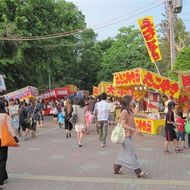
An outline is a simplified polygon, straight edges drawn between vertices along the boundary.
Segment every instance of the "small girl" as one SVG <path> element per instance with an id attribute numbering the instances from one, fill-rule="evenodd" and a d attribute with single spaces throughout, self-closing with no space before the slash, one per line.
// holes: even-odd
<path id="1" fill-rule="evenodd" d="M 64 126 L 65 118 L 65 114 L 64 110 L 60 109 L 58 114 L 58 118 L 59 128 L 63 128 Z"/>
<path id="2" fill-rule="evenodd" d="M 91 111 L 90 113 L 89 105 L 86 105 L 86 106 L 85 110 L 86 108 L 85 113 L 85 125 L 86 123 L 85 128 L 86 134 L 89 134 L 89 128 L 92 118 Z"/>

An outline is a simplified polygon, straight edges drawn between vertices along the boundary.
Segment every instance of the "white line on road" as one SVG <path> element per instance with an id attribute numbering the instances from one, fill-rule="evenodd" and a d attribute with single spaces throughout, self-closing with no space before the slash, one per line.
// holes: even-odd
<path id="1" fill-rule="evenodd" d="M 152 179 L 136 179 L 118 178 L 114 178 L 96 177 L 76 177 L 58 176 L 40 175 L 19 174 L 13 174 L 13 173 L 9 175 L 11 177 L 9 178 L 18 179 L 39 180 L 49 181 L 60 181 L 73 182 L 100 183 L 109 183 L 126 184 L 145 185 L 158 185 L 177 186 L 190 186 L 190 181 L 188 180 L 170 180 Z"/>

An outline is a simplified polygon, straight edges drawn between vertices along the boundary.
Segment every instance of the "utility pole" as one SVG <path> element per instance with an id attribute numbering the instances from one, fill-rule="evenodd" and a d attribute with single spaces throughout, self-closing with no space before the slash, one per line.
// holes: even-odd
<path id="1" fill-rule="evenodd" d="M 48 65 L 49 63 L 48 74 L 48 86 L 50 91 L 51 89 L 51 59 L 52 58 L 48 57 L 48 63 L 49 61 Z"/>
<path id="2" fill-rule="evenodd" d="M 174 26 L 174 20 L 173 5 L 173 0 L 169 0 L 168 3 L 168 17 L 169 31 L 169 35 L 170 49 L 170 53 L 171 69 L 173 68 L 175 61 L 176 57 L 175 44 Z"/>
<path id="3" fill-rule="evenodd" d="M 176 56 L 175 41 L 174 24 L 174 14 L 180 13 L 182 10 L 182 0 L 168 0 L 168 18 L 169 34 L 170 49 L 171 63 L 171 70 L 173 67 L 175 62 Z"/>

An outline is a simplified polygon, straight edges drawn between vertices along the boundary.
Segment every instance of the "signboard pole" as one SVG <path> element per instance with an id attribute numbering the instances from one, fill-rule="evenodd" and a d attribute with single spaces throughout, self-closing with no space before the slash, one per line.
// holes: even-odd
<path id="1" fill-rule="evenodd" d="M 157 65 L 155 61 L 154 63 L 158 74 L 161 75 Z"/>

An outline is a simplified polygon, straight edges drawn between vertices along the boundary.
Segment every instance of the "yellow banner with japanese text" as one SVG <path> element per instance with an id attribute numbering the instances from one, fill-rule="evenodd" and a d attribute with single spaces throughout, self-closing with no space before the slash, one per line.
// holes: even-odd
<path id="1" fill-rule="evenodd" d="M 161 76 L 156 73 L 151 72 L 144 69 L 142 71 L 142 84 L 147 87 L 147 88 L 152 89 L 167 95 L 176 98 L 178 98 L 180 94 L 180 88 L 178 82 L 171 80 L 165 77 Z"/>
<path id="2" fill-rule="evenodd" d="M 162 59 L 159 47 L 158 42 L 156 31 L 156 29 L 154 25 L 153 17 L 152 16 L 148 16 L 137 20 L 138 24 L 140 28 L 141 33 L 143 37 L 149 54 L 151 61 L 152 62 L 154 63 L 161 60 Z"/>

